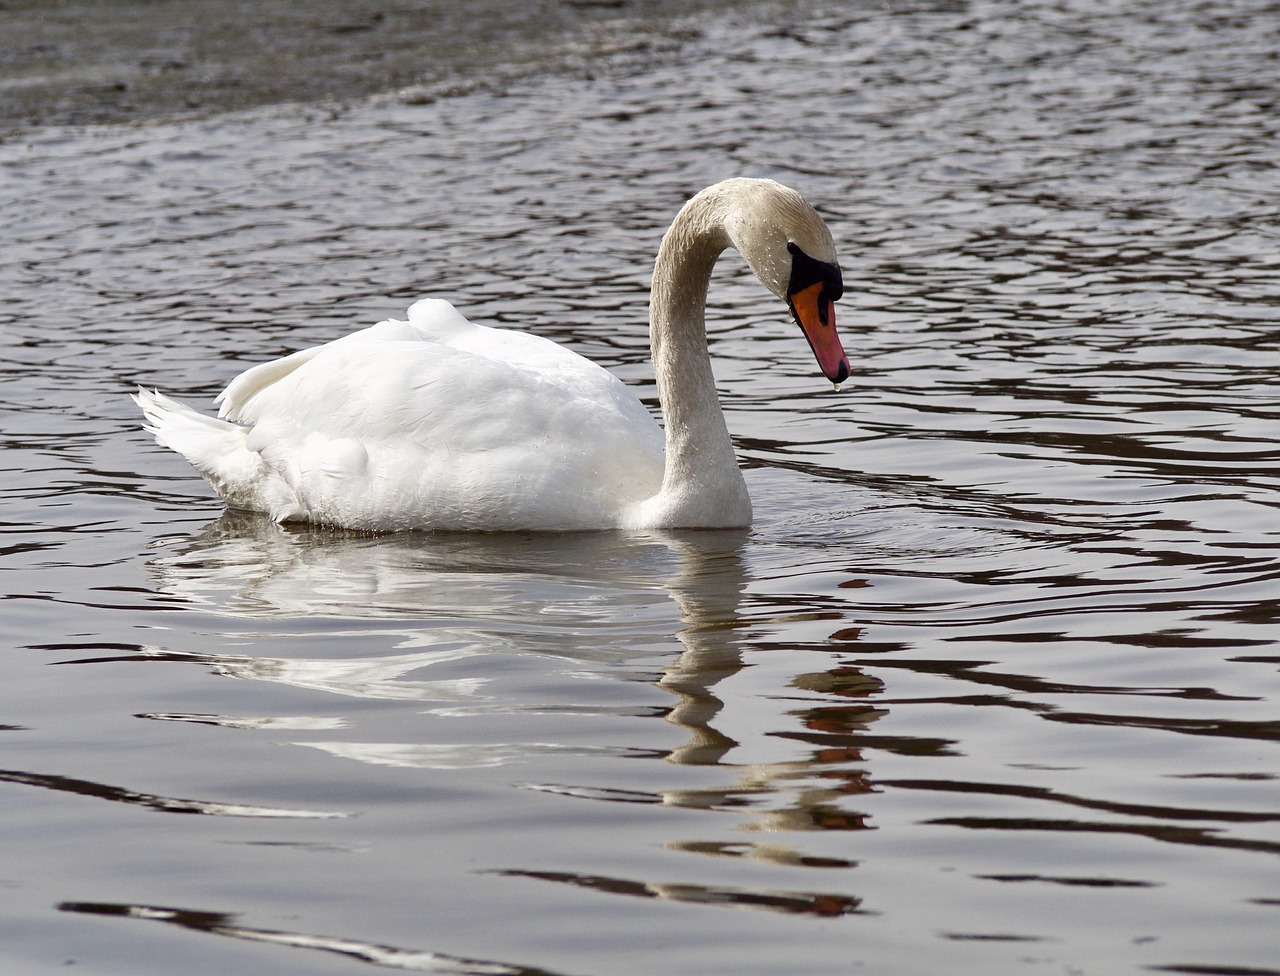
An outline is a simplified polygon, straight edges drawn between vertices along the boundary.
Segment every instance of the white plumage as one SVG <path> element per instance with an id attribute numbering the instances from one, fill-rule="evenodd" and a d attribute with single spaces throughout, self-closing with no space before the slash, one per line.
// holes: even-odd
<path id="1" fill-rule="evenodd" d="M 751 509 L 710 378 L 701 303 L 690 309 L 688 295 L 703 295 L 715 255 L 732 242 L 756 265 L 750 248 L 726 236 L 723 217 L 703 210 L 740 212 L 745 201 L 781 196 L 795 210 L 798 194 L 766 181 L 728 181 L 696 196 L 675 221 L 659 255 L 652 318 L 655 370 L 668 422 L 679 427 L 673 444 L 632 391 L 606 370 L 556 343 L 534 335 L 471 324 L 445 300 L 425 299 L 410 307 L 407 321 L 388 320 L 334 341 L 253 367 L 235 378 L 218 398 L 220 419 L 209 418 L 157 392 L 142 390 L 135 396 L 157 441 L 185 456 L 231 507 L 267 512 L 277 521 L 306 521 L 380 532 L 409 529 L 544 530 L 747 524 Z M 829 235 L 812 209 L 802 205 L 800 231 L 825 251 L 820 259 L 835 262 Z M 673 478 L 673 461 L 693 473 Z M 769 280 L 770 289 L 784 294 L 785 283 Z"/>

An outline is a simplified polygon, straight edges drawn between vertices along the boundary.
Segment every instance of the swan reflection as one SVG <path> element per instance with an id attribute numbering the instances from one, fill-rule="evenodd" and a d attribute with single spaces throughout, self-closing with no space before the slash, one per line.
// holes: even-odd
<path id="1" fill-rule="evenodd" d="M 807 746 L 808 754 L 787 762 L 733 762 L 735 750 L 752 753 L 725 731 L 722 683 L 743 671 L 745 655 L 766 649 L 759 630 L 781 623 L 839 616 L 772 599 L 770 617 L 743 612 L 750 579 L 745 532 L 428 535 L 376 536 L 280 526 L 265 517 L 230 512 L 192 538 L 165 547 L 150 562 L 157 586 L 174 597 L 231 618 L 250 621 L 277 637 L 353 636 L 341 646 L 393 648 L 382 654 L 198 655 L 221 674 L 345 696 L 421 703 L 431 715 L 458 718 L 503 714 L 661 716 L 685 733 L 684 742 L 660 752 L 602 744 L 582 745 L 531 732 L 527 741 L 299 741 L 295 743 L 373 765 L 442 770 L 530 763 L 557 755 L 660 756 L 677 765 L 715 767 L 731 781 L 651 791 L 541 782 L 523 784 L 526 788 L 588 799 L 747 813 L 739 828 L 753 833 L 864 829 L 865 817 L 849 808 L 848 797 L 871 791 L 863 772 L 862 739 L 884 710 L 871 705 L 882 683 L 847 665 L 793 676 L 788 692 L 798 703 L 788 728 L 763 734 Z M 529 702 L 527 686 L 513 699 L 493 687 L 507 669 L 526 661 L 549 661 L 569 678 L 647 680 L 675 699 L 665 710 L 602 696 L 554 704 Z M 788 845 L 713 842 L 692 839 L 669 845 L 691 853 L 804 865 L 813 860 Z M 840 639 L 849 643 L 856 631 L 845 628 Z M 657 673 L 641 666 L 658 659 Z"/>
<path id="2" fill-rule="evenodd" d="M 469 651 L 428 651 L 372 657 L 325 659 L 297 659 L 222 653 L 177 652 L 149 645 L 141 648 L 141 654 L 158 660 L 181 661 L 207 665 L 217 673 L 234 678 L 282 683 L 298 688 L 357 698 L 444 702 L 476 700 L 486 679 L 475 677 L 447 680 L 404 680 L 404 676 L 430 666 L 473 656 Z M 246 728 L 289 728 L 292 720 L 281 717 L 200 716 L 206 724 Z M 341 727 L 343 721 L 326 717 L 308 718 L 306 728 Z M 147 713 L 146 718 L 170 717 Z"/>
<path id="3" fill-rule="evenodd" d="M 284 528 L 265 516 L 230 511 L 197 534 L 158 554 L 149 564 L 159 588 L 189 604 L 240 617 L 331 617 L 370 620 L 415 620 L 420 628 L 437 619 L 506 619 L 525 622 L 571 615 L 588 626 L 603 608 L 599 586 L 608 585 L 610 609 L 629 610 L 627 594 L 649 594 L 671 561 L 670 554 L 654 537 L 631 537 L 606 533 L 397 534 L 380 536 L 318 528 Z"/>

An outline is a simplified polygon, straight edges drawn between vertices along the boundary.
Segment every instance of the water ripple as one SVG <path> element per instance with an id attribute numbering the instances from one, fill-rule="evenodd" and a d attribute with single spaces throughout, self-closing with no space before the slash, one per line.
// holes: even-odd
<path id="1" fill-rule="evenodd" d="M 276 108 L 133 128 L 35 129 L 0 142 L 0 283 L 1 576 L 11 825 L 30 840 L 7 861 L 13 901 L 20 964 L 79 933 L 74 916 L 145 918 L 265 946 L 319 949 L 378 965 L 458 973 L 643 972 L 659 957 L 697 971 L 846 973 L 854 964 L 891 973 L 998 972 L 1031 962 L 1090 971 L 1265 972 L 1275 955 L 1274 855 L 1280 847 L 1275 760 L 1280 618 L 1280 275 L 1276 152 L 1280 130 L 1280 21 L 1267 1 L 805 3 L 722 10 L 642 53 L 443 96 Z M 849 289 L 836 314 L 856 369 L 840 394 L 815 381 L 809 350 L 736 260 L 716 268 L 708 327 L 719 387 L 758 514 L 750 533 L 382 539 L 288 528 L 222 509 L 192 472 L 142 433 L 125 394 L 141 382 L 205 405 L 239 369 L 388 316 L 426 293 L 449 298 L 475 320 L 533 329 L 606 364 L 656 407 L 645 325 L 650 261 L 671 213 L 701 185 L 745 173 L 799 185 L 832 224 Z M 136 846 L 134 818 L 156 809 L 228 816 L 150 818 Z M 338 875 L 307 851 L 351 851 Z M 102 784 L 151 781 L 164 781 L 164 796 Z M 212 891 L 233 913 L 159 907 L 207 904 Z M 289 916 L 286 928 L 240 922 Z"/>

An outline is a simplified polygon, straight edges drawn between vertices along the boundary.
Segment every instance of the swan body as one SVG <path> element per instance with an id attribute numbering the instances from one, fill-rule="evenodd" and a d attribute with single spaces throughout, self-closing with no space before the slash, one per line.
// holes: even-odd
<path id="1" fill-rule="evenodd" d="M 714 388 L 703 319 L 710 270 L 725 247 L 736 246 L 768 289 L 788 301 L 827 377 L 838 385 L 849 373 L 830 307 L 843 288 L 830 235 L 817 213 L 794 191 L 767 180 L 729 180 L 704 190 L 685 205 L 662 241 L 653 277 L 649 333 L 666 433 L 630 389 L 606 370 L 562 346 L 532 334 L 472 324 L 446 301 L 428 298 L 411 305 L 406 321 L 392 320 L 246 370 L 220 394 L 217 420 L 152 390 L 134 395 L 157 442 L 185 456 L 230 507 L 269 513 L 277 521 L 304 521 L 365 530 L 549 530 L 736 527 L 751 523 L 751 506 Z"/>

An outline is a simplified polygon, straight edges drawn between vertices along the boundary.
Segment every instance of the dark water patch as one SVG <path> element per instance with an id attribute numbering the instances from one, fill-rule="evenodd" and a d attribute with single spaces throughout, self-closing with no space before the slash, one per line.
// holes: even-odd
<path id="1" fill-rule="evenodd" d="M 1187 974 L 1191 976 L 1276 976 L 1280 974 L 1280 970 L 1248 966 L 1184 964 L 1185 965 L 1172 965 L 1148 967 L 1154 971 Z"/>
<path id="2" fill-rule="evenodd" d="M 807 893 L 750 891 L 677 883 L 644 882 L 628 879 L 552 872 L 511 870 L 500 872 L 503 876 L 558 882 L 610 894 L 715 906 L 768 910 L 790 915 L 811 915 L 826 918 L 859 913 L 861 900 L 851 896 Z"/>
<path id="3" fill-rule="evenodd" d="M 1146 881 L 1098 877 L 1049 877 L 1034 875 L 984 875 L 983 879 L 1011 883 L 1024 883 L 1028 882 L 1047 883 L 1069 887 L 1108 888 L 1144 888 L 1159 887 L 1154 883 Z"/>
<path id="4" fill-rule="evenodd" d="M 245 804 L 186 799 L 154 795 L 69 777 L 14 770 L 0 770 L 0 781 L 29 786 L 134 805 L 161 812 L 212 816 L 322 819 L 350 816 L 346 813 L 282 809 Z"/>
<path id="5" fill-rule="evenodd" d="M 556 976 L 548 970 L 481 960 L 460 958 L 428 951 L 408 949 L 345 938 L 257 928 L 240 924 L 235 914 L 158 906 L 95 902 L 63 902 L 57 906 L 60 911 L 101 917 L 138 919 L 174 925 L 193 932 L 280 946 L 331 953 L 390 969 L 439 973 L 445 976 Z"/>
<path id="6" fill-rule="evenodd" d="M 1142 837 L 1166 843 L 1222 848 L 1271 854 L 1280 854 L 1280 843 L 1259 839 L 1224 837 L 1209 829 L 1173 827 L 1172 826 L 1033 818 L 1001 818 L 957 817 L 927 821 L 930 825 L 959 827 L 972 830 L 1086 833 L 1101 834 L 1122 834 Z"/>
<path id="7" fill-rule="evenodd" d="M 1241 811 L 1180 809 L 1122 803 L 1067 795 L 1051 789 L 1007 784 L 914 781 L 894 780 L 880 782 L 881 786 L 905 789 L 932 790 L 961 793 L 977 793 L 996 796 L 1011 796 L 1066 805 L 1163 820 L 1202 820 L 1235 823 L 1262 823 L 1280 820 L 1280 812 L 1256 813 Z"/>

